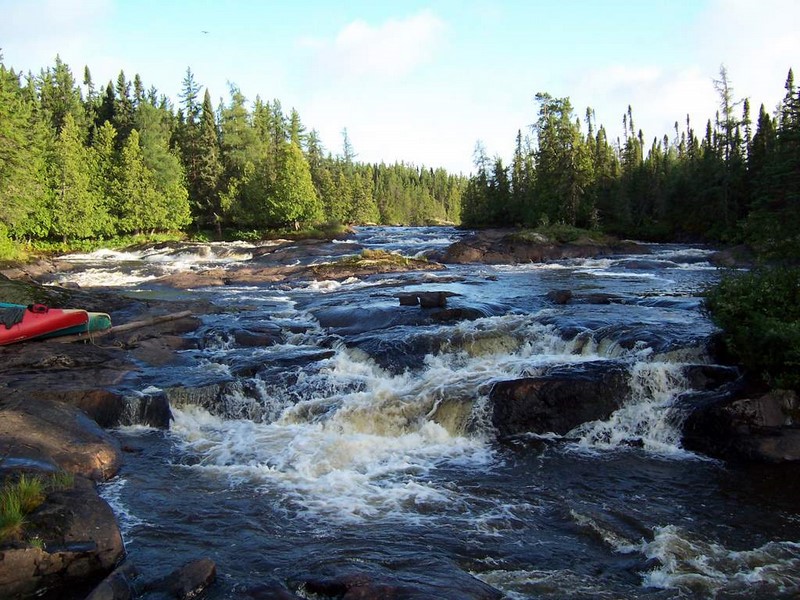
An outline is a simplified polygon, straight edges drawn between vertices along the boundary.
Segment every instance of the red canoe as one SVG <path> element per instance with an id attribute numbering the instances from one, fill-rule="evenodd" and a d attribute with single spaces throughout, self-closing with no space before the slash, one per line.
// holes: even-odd
<path id="1" fill-rule="evenodd" d="M 15 315 L 13 313 L 5 312 L 3 321 L 0 325 L 0 345 L 5 345 L 35 338 L 65 329 L 87 324 L 89 316 L 86 310 L 48 308 L 43 305 L 31 305 Z M 14 311 L 6 303 L 5 307 L 0 307 L 0 311 Z"/>

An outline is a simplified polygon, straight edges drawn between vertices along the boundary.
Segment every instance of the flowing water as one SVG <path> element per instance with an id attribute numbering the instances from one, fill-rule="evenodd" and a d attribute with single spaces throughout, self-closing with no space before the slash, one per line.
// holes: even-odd
<path id="1" fill-rule="evenodd" d="M 734 467 L 693 454 L 681 448 L 679 398 L 692 391 L 684 366 L 709 363 L 705 345 L 714 329 L 701 310 L 698 293 L 717 276 L 705 248 L 651 246 L 649 254 L 529 265 L 451 266 L 442 271 L 385 275 L 341 281 L 313 281 L 190 290 L 184 294 L 209 299 L 224 310 L 204 317 L 196 350 L 184 351 L 180 366 L 144 370 L 128 384 L 134 394 L 169 393 L 175 418 L 169 432 L 136 426 L 114 431 L 129 451 L 122 473 L 102 490 L 118 514 L 130 559 L 145 573 L 165 573 L 194 557 L 215 559 L 221 580 L 205 594 L 211 599 L 253 597 L 259 585 L 277 581 L 296 589 L 306 574 L 362 573 L 377 580 L 413 584 L 430 597 L 462 598 L 474 576 L 512 598 L 788 598 L 800 595 L 800 477 L 788 467 Z M 501 441 L 492 427 L 490 397 L 493 382 L 612 363 L 629 373 L 631 396 L 607 421 L 586 423 L 565 435 L 521 435 Z M 269 261 L 248 244 L 204 244 L 125 253 L 105 252 L 70 257 L 75 268 L 60 277 L 84 286 L 116 287 L 143 297 L 184 295 L 158 287 L 155 277 L 175 271 Z M 410 256 L 443 249 L 462 234 L 452 229 L 363 228 L 350 240 L 316 248 L 314 262 L 378 247 Z M 398 293 L 451 291 L 448 306 L 471 318 L 436 320 L 426 308 L 399 306 Z M 574 301 L 557 306 L 546 299 L 550 289 L 571 289 Z M 242 344 L 242 332 L 273 335 L 274 345 Z"/>

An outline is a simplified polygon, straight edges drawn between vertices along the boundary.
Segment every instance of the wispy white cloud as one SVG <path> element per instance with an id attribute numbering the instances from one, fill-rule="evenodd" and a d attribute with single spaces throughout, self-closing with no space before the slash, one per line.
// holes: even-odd
<path id="1" fill-rule="evenodd" d="M 784 95 L 783 83 L 790 67 L 800 68 L 800 4 L 794 0 L 766 0 L 756 3 L 745 0 L 712 0 L 694 23 L 687 23 L 684 37 L 676 41 L 691 50 L 690 61 L 668 67 L 651 64 L 615 64 L 575 77 L 568 87 L 575 90 L 573 101 L 582 116 L 582 101 L 596 109 L 598 123 L 605 124 L 612 138 L 622 134 L 622 116 L 628 105 L 632 106 L 636 129 L 643 129 L 647 143 L 666 134 L 672 139 L 676 120 L 683 132 L 687 114 L 697 135 L 703 135 L 707 119 L 714 119 L 720 100 L 714 86 L 721 66 L 725 65 L 736 99 L 750 98 L 754 117 L 762 101 L 770 112 Z"/>
<path id="2" fill-rule="evenodd" d="M 343 27 L 332 39 L 304 38 L 299 41 L 300 46 L 311 51 L 312 60 L 318 72 L 337 78 L 365 77 L 387 79 L 407 75 L 419 66 L 432 60 L 446 32 L 446 24 L 430 10 L 424 10 L 405 19 L 390 19 L 379 25 L 371 25 L 363 20 L 356 20 Z"/>
<path id="3" fill-rule="evenodd" d="M 711 73 L 706 73 L 696 66 L 691 66 L 681 69 L 663 69 L 655 66 L 633 67 L 614 65 L 607 68 L 597 70 L 583 77 L 576 87 L 595 110 L 599 124 L 605 125 L 610 136 L 617 137 L 622 135 L 622 118 L 628 106 L 632 106 L 635 132 L 642 131 L 648 144 L 655 137 L 661 138 L 665 134 L 673 138 L 674 122 L 678 122 L 681 130 L 685 129 L 685 117 L 689 114 L 693 129 L 702 132 L 706 119 L 713 117 L 717 106 Z M 581 105 L 576 108 L 582 116 Z"/>
<path id="4" fill-rule="evenodd" d="M 758 2 L 743 0 L 712 0 L 699 25 L 696 35 L 698 60 L 703 62 L 709 69 L 724 63 L 734 87 L 735 95 L 742 97 L 750 97 L 755 109 L 763 102 L 768 110 L 772 110 L 784 95 L 783 85 L 789 68 L 800 69 L 800 3 L 795 0 L 762 0 Z"/>
<path id="5" fill-rule="evenodd" d="M 0 21 L 0 44 L 4 57 L 4 63 L 11 67 L 29 68 L 53 66 L 56 53 L 73 68 L 73 72 L 82 72 L 84 64 L 73 65 L 69 63 L 84 61 L 86 56 L 98 55 L 102 47 L 102 28 L 97 25 L 113 11 L 112 0 L 30 0 L 26 2 L 15 2 L 3 9 L 3 17 Z"/>

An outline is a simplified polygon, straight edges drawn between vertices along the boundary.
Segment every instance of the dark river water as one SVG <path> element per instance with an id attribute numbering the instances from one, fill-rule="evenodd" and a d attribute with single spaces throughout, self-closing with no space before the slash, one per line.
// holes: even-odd
<path id="1" fill-rule="evenodd" d="M 208 599 L 254 597 L 257 587 L 276 581 L 311 599 L 299 584 L 308 574 L 363 573 L 382 581 L 409 583 L 431 598 L 461 598 L 475 577 L 512 598 L 792 598 L 800 596 L 800 490 L 798 471 L 783 467 L 730 466 L 682 449 L 676 401 L 691 390 L 681 367 L 709 362 L 704 346 L 714 329 L 701 310 L 698 293 L 718 276 L 704 248 L 651 245 L 649 254 L 546 264 L 449 266 L 446 270 L 333 281 L 199 289 L 185 293 L 208 299 L 225 310 L 204 318 L 196 350 L 184 351 L 182 365 L 143 371 L 130 384 L 132 394 L 218 383 L 215 402 L 175 399 L 173 427 L 168 432 L 137 426 L 114 431 L 129 451 L 122 472 L 101 491 L 119 516 L 130 560 L 150 575 L 168 572 L 195 557 L 211 557 L 217 564 L 220 580 L 205 593 Z M 565 436 L 523 436 L 498 442 L 486 406 L 493 382 L 544 373 L 555 367 L 577 369 L 596 361 L 613 361 L 629 372 L 633 397 L 607 421 L 587 423 Z M 116 287 L 133 295 L 170 297 L 177 293 L 154 285 L 153 277 L 174 271 L 271 260 L 252 257 L 252 245 L 207 245 L 127 253 L 105 251 L 71 258 L 76 269 L 62 276 L 83 286 Z M 414 255 L 442 249 L 463 234 L 451 229 L 361 228 L 349 242 L 328 244 L 313 260 L 379 248 Z M 472 311 L 470 320 L 438 322 L 419 307 L 398 306 L 399 292 L 452 291 L 447 306 Z M 239 332 L 276 334 L 278 344 L 252 347 L 235 342 Z M 571 289 L 576 300 L 566 305 L 553 305 L 545 296 L 552 289 Z M 608 294 L 613 302 L 601 305 L 580 299 Z"/>

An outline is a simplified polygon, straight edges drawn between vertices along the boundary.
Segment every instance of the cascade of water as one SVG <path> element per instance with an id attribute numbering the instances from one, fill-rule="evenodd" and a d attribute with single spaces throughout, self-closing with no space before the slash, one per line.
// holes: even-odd
<path id="1" fill-rule="evenodd" d="M 630 397 L 620 409 L 614 412 L 608 420 L 584 423 L 568 435 L 578 438 L 577 445 L 582 448 L 615 448 L 627 446 L 640 446 L 647 450 L 667 454 L 683 453 L 680 447 L 680 431 L 669 412 L 676 397 L 688 389 L 688 383 L 683 373 L 682 364 L 670 362 L 652 362 L 639 360 L 630 367 Z"/>

